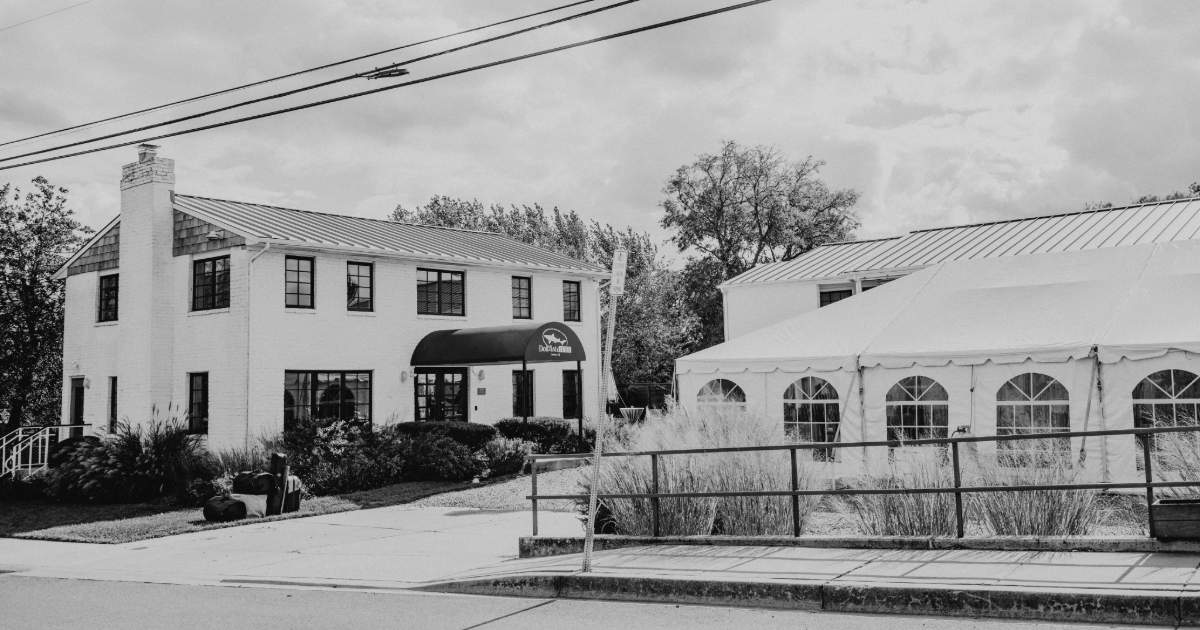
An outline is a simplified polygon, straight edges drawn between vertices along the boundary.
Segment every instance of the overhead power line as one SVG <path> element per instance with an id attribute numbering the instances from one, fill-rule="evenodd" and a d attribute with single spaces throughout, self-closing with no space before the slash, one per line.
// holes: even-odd
<path id="1" fill-rule="evenodd" d="M 11 165 L 0 166 L 0 171 L 123 147 L 175 137 L 307 109 L 391 90 L 407 87 L 503 65 L 662 28 L 765 3 L 772 0 L 751 0 L 737 4 L 599 37 L 529 53 L 453 71 L 383 87 L 236 119 L 139 139 Z"/>
<path id="2" fill-rule="evenodd" d="M 3 27 L 0 27 L 0 32 L 1 32 L 27 24 L 60 13 L 94 2 L 96 0 L 86 0 L 76 4 L 68 6 L 58 10 L 54 11 L 20 22 Z"/>
<path id="3" fill-rule="evenodd" d="M 60 145 L 54 147 L 23 153 L 0 159 L 0 163 L 84 145 L 152 129 L 209 116 L 218 113 L 267 101 L 277 99 L 359 78 L 375 78 L 400 76 L 408 72 L 395 72 L 399 67 L 533 31 L 542 28 L 588 16 L 635 2 L 640 0 L 622 0 L 613 4 L 547 22 L 442 51 L 425 55 L 365 72 L 358 73 L 291 90 L 233 104 L 215 109 L 89 139 Z"/>
<path id="4" fill-rule="evenodd" d="M 323 65 L 217 91 L 115 116 L 36 135 L 0 143 L 0 147 L 75 131 L 115 121 L 142 115 L 247 89 L 274 82 L 347 64 L 409 48 L 487 29 L 592 2 L 597 0 L 580 0 L 552 8 L 424 40 Z M 87 1 L 61 10 L 62 11 L 96 0 Z M 5 28 L 12 28 L 21 24 L 16 24 Z"/>

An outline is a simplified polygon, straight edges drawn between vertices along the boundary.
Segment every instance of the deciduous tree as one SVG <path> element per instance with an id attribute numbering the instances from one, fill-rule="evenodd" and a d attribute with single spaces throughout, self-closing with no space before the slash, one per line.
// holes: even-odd
<path id="1" fill-rule="evenodd" d="M 20 190 L 8 184 L 0 187 L 0 326 L 3 336 L 0 340 L 0 408 L 6 433 L 25 423 L 57 420 L 61 398 L 64 283 L 50 277 L 84 241 L 90 230 L 76 221 L 67 205 L 67 190 L 55 187 L 42 177 L 33 179 L 33 189 L 22 197 Z"/>

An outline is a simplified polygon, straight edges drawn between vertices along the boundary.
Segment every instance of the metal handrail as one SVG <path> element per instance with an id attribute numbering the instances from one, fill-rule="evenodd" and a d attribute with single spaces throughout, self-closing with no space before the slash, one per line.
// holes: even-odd
<path id="1" fill-rule="evenodd" d="M 63 428 L 82 429 L 91 424 L 60 424 L 58 425 L 30 425 L 19 427 L 5 436 L 0 442 L 0 476 L 11 474 L 15 476 L 18 471 L 34 472 L 46 469 L 49 464 L 49 455 L 51 444 L 51 436 L 54 430 Z"/>
<path id="2" fill-rule="evenodd" d="M 650 499 L 652 508 L 654 537 L 660 536 L 660 498 L 698 498 L 752 496 L 783 496 L 792 498 L 793 536 L 800 536 L 799 496 L 919 494 L 954 494 L 956 505 L 956 533 L 959 538 L 965 537 L 962 494 L 968 493 L 1078 490 L 1145 489 L 1148 509 L 1148 528 L 1150 537 L 1155 537 L 1155 525 L 1152 507 L 1155 488 L 1200 487 L 1200 480 L 1153 482 L 1152 457 L 1149 438 L 1142 441 L 1145 482 L 1115 483 L 1049 484 L 1014 486 L 962 486 L 959 443 L 999 442 L 1035 439 L 1063 439 L 1110 436 L 1195 432 L 1200 431 L 1200 426 L 1183 426 L 1013 435 L 854 442 L 817 442 L 782 445 L 685 449 L 602 453 L 602 457 L 626 457 L 649 456 L 652 462 L 652 493 L 598 493 L 596 499 Z M 835 488 L 824 490 L 800 490 L 798 482 L 797 452 L 802 450 L 871 447 L 903 447 L 921 445 L 950 445 L 954 486 L 927 488 Z M 659 493 L 659 457 L 668 455 L 780 451 L 790 451 L 791 471 L 791 489 L 775 491 L 741 491 Z M 590 498 L 588 494 L 556 495 L 537 495 L 537 460 L 555 458 L 594 458 L 592 453 L 577 454 L 543 454 L 526 456 L 531 472 L 531 494 L 525 497 L 531 501 L 534 536 L 538 533 L 537 500 L 570 500 Z"/>

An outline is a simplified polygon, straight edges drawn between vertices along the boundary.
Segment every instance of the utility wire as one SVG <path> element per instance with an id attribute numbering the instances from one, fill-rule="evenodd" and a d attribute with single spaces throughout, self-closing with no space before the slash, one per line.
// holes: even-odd
<path id="1" fill-rule="evenodd" d="M 372 70 L 342 77 L 279 93 L 153 124 L 45 149 L 20 154 L 0 159 L 0 163 L 88 144 L 199 118 L 234 109 L 325 87 L 350 80 L 366 77 L 391 69 L 522 34 L 542 28 L 584 17 L 635 2 L 640 0 L 623 0 L 616 3 L 489 38 L 446 50 L 418 57 Z"/>
<path id="2" fill-rule="evenodd" d="M 2 32 L 26 24 L 81 6 L 94 2 L 96 0 L 85 0 L 85 1 L 48 13 L 17 23 L 4 27 L 0 28 L 0 32 Z"/>
<path id="3" fill-rule="evenodd" d="M 520 16 L 493 23 L 384 50 L 291 73 L 214 92 L 119 115 L 32 136 L 0 143 L 0 147 L 6 146 L 48 136 L 57 135 L 118 120 L 137 116 L 246 89 L 346 64 L 416 46 L 462 35 L 526 19 L 595 1 L 596 0 L 580 0 L 549 9 Z M 88 0 L 77 6 L 96 0 Z M 12 28 L 21 24 L 16 24 L 5 28 Z"/>
<path id="4" fill-rule="evenodd" d="M 387 86 L 241 118 L 120 143 L 0 167 L 0 171 L 72 157 L 174 137 L 311 108 L 342 101 L 464 74 L 589 45 L 670 26 L 765 3 L 772 0 L 751 0 L 746 2 L 632 29 L 608 35 L 512 57 L 467 68 Z"/>

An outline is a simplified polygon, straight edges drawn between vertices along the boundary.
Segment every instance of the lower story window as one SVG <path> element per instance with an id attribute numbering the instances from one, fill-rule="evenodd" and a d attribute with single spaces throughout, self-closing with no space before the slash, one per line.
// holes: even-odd
<path id="1" fill-rule="evenodd" d="M 110 433 L 115 433 L 117 429 L 118 415 L 118 376 L 111 376 L 109 379 L 109 402 L 108 425 Z"/>
<path id="2" fill-rule="evenodd" d="M 580 396 L 582 391 L 580 378 L 581 372 L 577 370 L 563 370 L 563 418 L 578 418 L 582 417 L 582 410 L 580 404 Z"/>
<path id="3" fill-rule="evenodd" d="M 372 408 L 372 371 L 285 371 L 284 414 L 285 430 L 294 427 L 297 423 L 312 421 L 325 425 L 338 421 L 350 421 L 370 424 Z"/>
<path id="4" fill-rule="evenodd" d="M 193 434 L 208 434 L 209 402 L 209 373 L 191 373 L 189 377 L 189 409 L 188 418 L 189 432 Z"/>
<path id="5" fill-rule="evenodd" d="M 534 392 L 533 377 L 534 372 L 530 370 L 526 371 L 514 370 L 512 374 L 513 396 L 513 417 L 534 417 L 534 409 L 533 396 Z"/>

